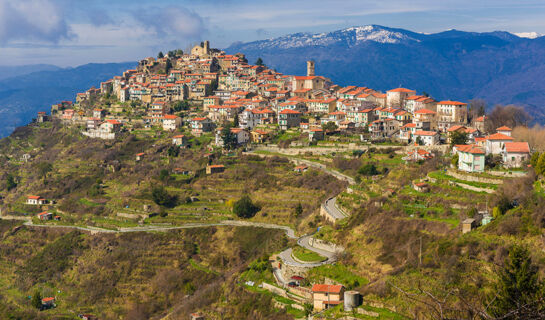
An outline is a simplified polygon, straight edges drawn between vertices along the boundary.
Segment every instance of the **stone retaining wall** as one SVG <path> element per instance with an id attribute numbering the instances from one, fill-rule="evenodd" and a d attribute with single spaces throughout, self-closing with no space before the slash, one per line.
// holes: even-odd
<path id="1" fill-rule="evenodd" d="M 324 241 L 320 239 L 317 239 L 313 237 L 309 238 L 309 245 L 315 248 L 326 251 L 331 252 L 342 252 L 344 251 L 344 247 Z"/>
<path id="2" fill-rule="evenodd" d="M 495 176 L 508 177 L 523 177 L 527 175 L 527 172 L 517 171 L 487 171 L 487 173 Z"/>
<path id="3" fill-rule="evenodd" d="M 336 219 L 331 215 L 329 213 L 326 208 L 324 204 L 323 203 L 320 207 L 320 216 L 324 217 L 326 221 L 333 223 L 335 223 Z"/>
<path id="4" fill-rule="evenodd" d="M 282 262 L 282 266 L 280 270 L 281 273 L 283 278 L 287 280 L 288 279 L 289 279 L 293 276 L 301 276 L 305 278 L 307 277 L 308 272 L 311 268 L 310 267 L 298 266 L 294 266 L 283 263 Z"/>
<path id="5" fill-rule="evenodd" d="M 473 191 L 478 192 L 485 192 L 491 194 L 495 193 L 495 191 L 494 189 L 484 188 L 477 187 L 462 183 L 458 182 L 451 182 L 454 184 L 462 188 Z"/>
<path id="6" fill-rule="evenodd" d="M 285 290 L 281 288 L 279 288 L 273 285 L 263 282 L 262 285 L 263 289 L 267 290 L 273 293 L 287 298 L 287 294 Z"/>
<path id="7" fill-rule="evenodd" d="M 118 212 L 116 215 L 119 217 L 131 219 L 144 219 L 148 217 L 148 215 L 146 214 L 134 214 Z"/>
<path id="8" fill-rule="evenodd" d="M 488 178 L 465 174 L 460 173 L 454 170 L 449 169 L 448 171 L 447 169 L 447 175 L 449 175 L 457 179 L 462 180 L 474 182 L 486 183 L 491 184 L 502 184 L 504 181 L 501 179 Z"/>

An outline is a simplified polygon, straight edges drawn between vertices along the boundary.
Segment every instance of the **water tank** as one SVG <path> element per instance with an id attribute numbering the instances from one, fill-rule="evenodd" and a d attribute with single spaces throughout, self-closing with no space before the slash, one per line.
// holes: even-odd
<path id="1" fill-rule="evenodd" d="M 344 310 L 347 311 L 352 311 L 352 310 L 360 305 L 360 296 L 359 292 L 355 291 L 348 291 L 344 292 Z"/>

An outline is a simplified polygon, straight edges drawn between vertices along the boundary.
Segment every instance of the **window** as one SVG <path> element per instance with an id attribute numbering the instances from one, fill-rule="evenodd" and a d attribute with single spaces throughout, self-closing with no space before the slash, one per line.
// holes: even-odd
<path id="1" fill-rule="evenodd" d="M 515 157 L 513 155 L 511 158 L 512 161 L 515 161 Z"/>

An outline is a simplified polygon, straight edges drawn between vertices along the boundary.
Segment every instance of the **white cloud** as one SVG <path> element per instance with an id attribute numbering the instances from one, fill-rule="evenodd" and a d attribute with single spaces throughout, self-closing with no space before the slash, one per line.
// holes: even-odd
<path id="1" fill-rule="evenodd" d="M 159 37 L 173 37 L 187 39 L 198 39 L 206 30 L 205 23 L 202 17 L 195 12 L 180 6 L 169 6 L 167 7 L 158 7 L 144 8 L 133 12 L 133 15 L 136 20 L 144 26 L 155 32 Z"/>
<path id="2" fill-rule="evenodd" d="M 0 45 L 4 45 L 10 43 L 20 41 L 33 41 L 51 43 L 56 43 L 62 39 L 67 39 L 71 37 L 69 26 L 67 24 L 65 15 L 61 7 L 50 0 L 0 0 Z"/>

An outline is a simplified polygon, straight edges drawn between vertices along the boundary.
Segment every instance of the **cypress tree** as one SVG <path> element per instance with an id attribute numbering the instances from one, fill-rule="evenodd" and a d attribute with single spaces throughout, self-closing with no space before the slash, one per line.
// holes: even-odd
<path id="1" fill-rule="evenodd" d="M 530 255 L 527 248 L 515 245 L 511 248 L 502 270 L 500 271 L 499 280 L 496 290 L 496 298 L 493 303 L 492 311 L 494 316 L 504 319 L 527 319 L 528 317 L 535 319 L 535 315 L 541 314 L 545 309 L 542 305 L 543 293 L 543 286 L 538 277 L 538 267 L 532 263 Z"/>

